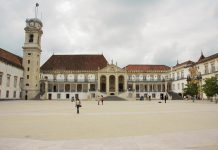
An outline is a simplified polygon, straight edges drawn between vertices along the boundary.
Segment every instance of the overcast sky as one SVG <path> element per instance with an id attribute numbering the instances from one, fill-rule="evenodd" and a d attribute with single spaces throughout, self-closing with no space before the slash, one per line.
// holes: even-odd
<path id="1" fill-rule="evenodd" d="M 24 36 L 25 18 L 34 18 L 34 6 L 37 1 L 39 4 L 39 17 L 43 23 L 43 29 L 41 63 L 42 64 L 53 54 L 104 54 L 109 63 L 112 60 L 118 63 L 118 66 L 123 67 L 129 64 L 163 64 L 171 66 L 176 64 L 178 58 L 180 63 L 189 60 L 197 61 L 200 56 L 201 49 L 206 56 L 214 54 L 218 52 L 218 0 L 37 0 L 0 0 L 0 47 L 18 55 L 22 56 L 22 48 L 24 41 Z"/>

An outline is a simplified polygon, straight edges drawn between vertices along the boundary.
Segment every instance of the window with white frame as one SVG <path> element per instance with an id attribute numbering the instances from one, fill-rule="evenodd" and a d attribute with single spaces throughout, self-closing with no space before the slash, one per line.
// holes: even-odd
<path id="1" fill-rule="evenodd" d="M 208 64 L 205 64 L 205 74 L 208 74 L 209 72 L 208 68 Z"/>
<path id="2" fill-rule="evenodd" d="M 18 87 L 17 86 L 17 76 L 14 76 L 14 88 Z"/>
<path id="3" fill-rule="evenodd" d="M 215 72 L 215 63 L 211 63 L 211 73 Z"/>
<path id="4" fill-rule="evenodd" d="M 8 88 L 10 85 L 10 76 L 12 75 L 7 74 L 7 81 L 6 84 Z"/>
<path id="5" fill-rule="evenodd" d="M 177 80 L 180 79 L 180 72 L 177 72 Z"/>
<path id="6" fill-rule="evenodd" d="M 9 90 L 7 90 L 6 93 L 6 98 L 9 98 Z"/>
<path id="7" fill-rule="evenodd" d="M 184 76 L 184 70 L 182 70 L 181 73 L 181 77 L 183 80 Z"/>
<path id="8" fill-rule="evenodd" d="M 14 91 L 13 96 L 13 98 L 16 98 L 16 91 Z"/>
<path id="9" fill-rule="evenodd" d="M 20 78 L 19 85 L 20 89 L 22 87 L 23 83 L 23 78 Z"/>

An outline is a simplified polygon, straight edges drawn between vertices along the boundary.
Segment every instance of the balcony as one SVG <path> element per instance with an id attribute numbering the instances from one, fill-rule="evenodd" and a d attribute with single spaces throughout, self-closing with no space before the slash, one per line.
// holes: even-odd
<path id="1" fill-rule="evenodd" d="M 63 79 L 48 79 L 49 82 L 60 82 L 58 83 L 62 82 L 65 83 L 63 82 L 74 83 L 94 83 L 98 81 L 96 79 L 92 80 L 94 79 L 83 79 L 85 80 L 77 79 L 72 79 L 74 80 L 70 79 L 71 80 Z"/>
<path id="2" fill-rule="evenodd" d="M 137 79 L 135 80 L 129 79 L 128 82 L 133 82 L 137 83 L 144 82 L 163 82 L 166 80 L 164 79 L 145 79 L 141 80 Z"/>

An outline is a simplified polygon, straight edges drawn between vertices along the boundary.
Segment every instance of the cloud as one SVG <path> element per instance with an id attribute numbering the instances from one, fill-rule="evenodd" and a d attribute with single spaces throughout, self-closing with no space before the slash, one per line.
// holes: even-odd
<path id="1" fill-rule="evenodd" d="M 157 0 L 91 0 L 80 0 L 76 1 L 64 0 L 55 0 L 51 1 L 47 0 L 41 0 L 39 10 L 42 14 L 42 20 L 44 25 L 43 29 L 44 33 L 42 39 L 42 64 L 54 53 L 72 54 L 87 53 L 99 54 L 103 53 L 110 63 L 111 58 L 115 62 L 117 61 L 119 66 L 123 67 L 129 64 L 165 64 L 171 66 L 175 64 L 177 59 L 181 62 L 186 61 L 190 59 L 196 61 L 200 55 L 201 49 L 207 56 L 216 53 L 218 48 L 217 44 L 218 30 L 218 1 L 212 0 L 182 0 L 184 1 L 174 0 L 163 1 Z M 34 5 L 35 1 L 31 1 L 25 0 L 21 2 L 18 0 L 1 0 L 0 13 L 1 22 L 0 27 L 0 46 L 5 49 L 11 50 L 17 54 L 22 55 L 22 47 L 24 39 L 24 34 L 25 18 L 34 17 Z"/>

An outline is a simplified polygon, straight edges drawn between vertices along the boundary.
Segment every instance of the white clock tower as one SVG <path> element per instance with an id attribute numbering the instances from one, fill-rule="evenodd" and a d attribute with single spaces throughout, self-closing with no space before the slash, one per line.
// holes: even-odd
<path id="1" fill-rule="evenodd" d="M 23 99 L 39 99 L 40 97 L 40 64 L 41 44 L 41 37 L 43 33 L 42 29 L 43 25 L 41 21 L 37 18 L 33 18 L 29 19 L 26 19 L 26 27 L 24 28 L 25 32 L 25 42 L 23 48 L 23 64 L 24 72 L 23 85 L 22 94 Z"/>

